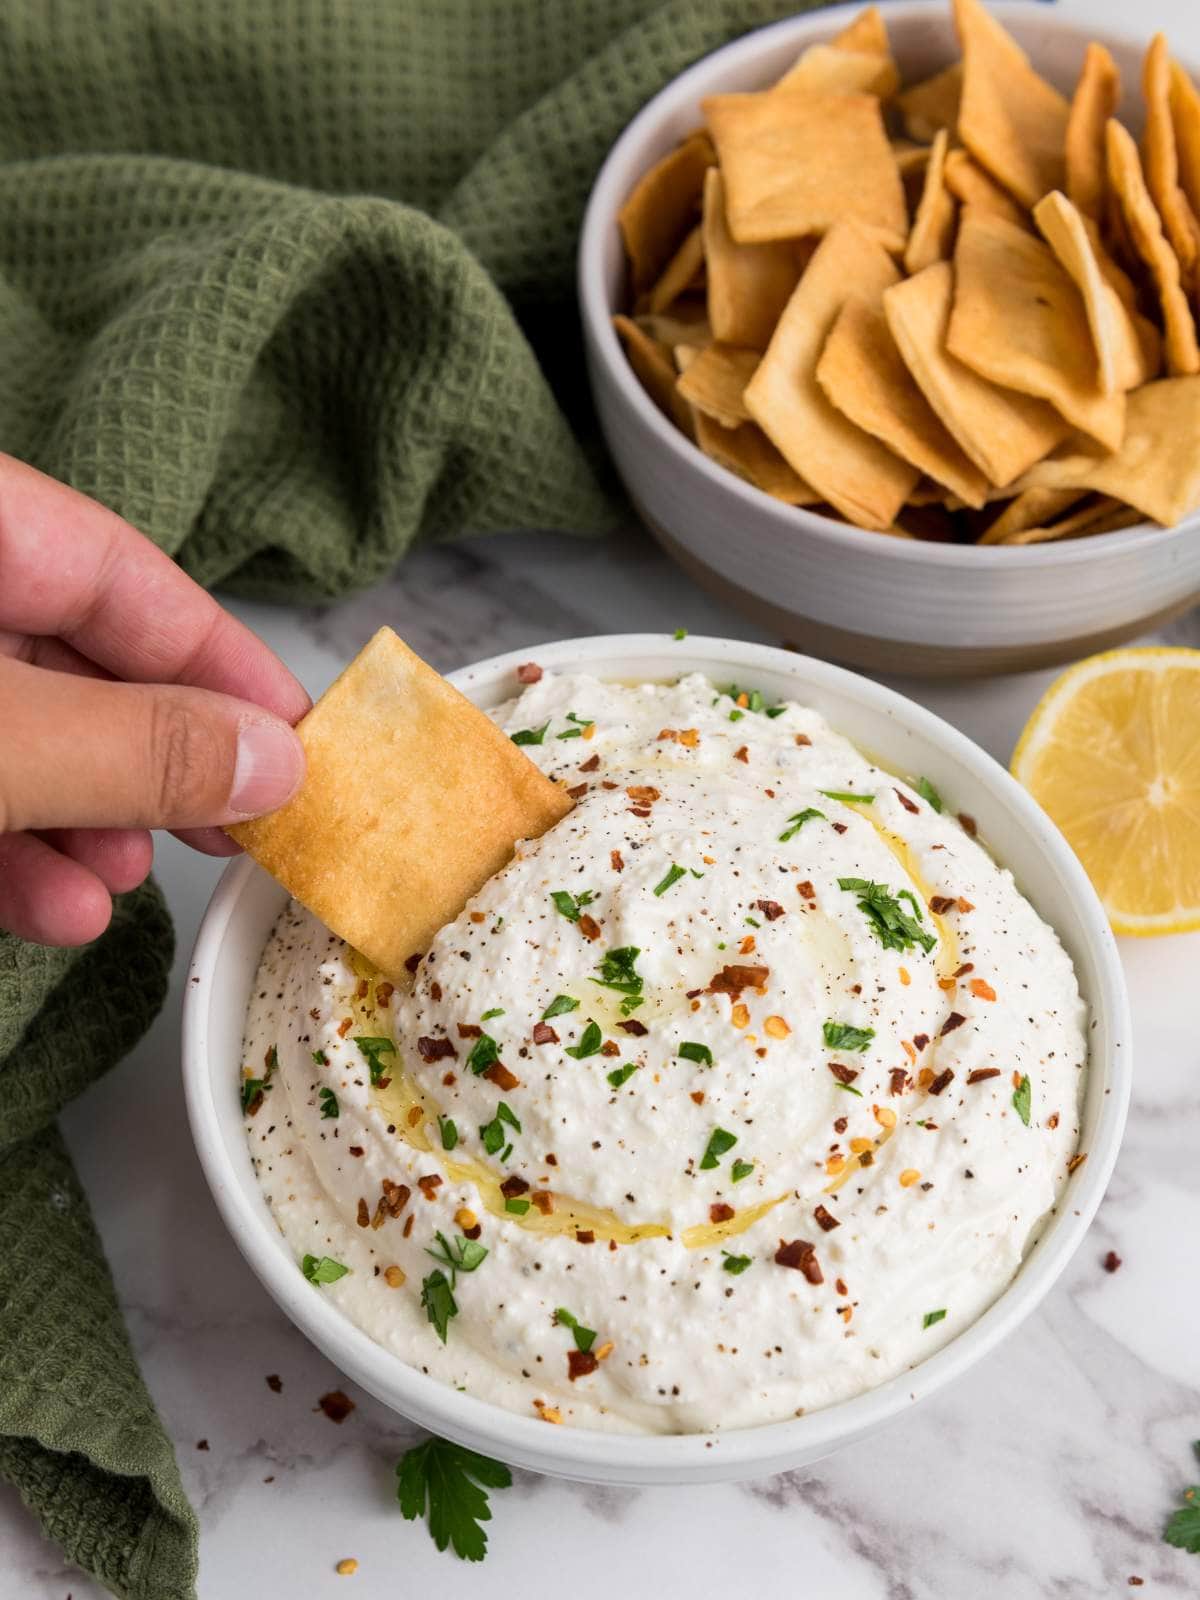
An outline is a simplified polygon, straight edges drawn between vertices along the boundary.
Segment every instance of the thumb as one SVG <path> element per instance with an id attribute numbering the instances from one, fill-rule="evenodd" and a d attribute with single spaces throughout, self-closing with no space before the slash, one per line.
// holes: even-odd
<path id="1" fill-rule="evenodd" d="M 236 822 L 277 808 L 289 799 L 304 778 L 304 755 L 300 741 L 287 723 L 256 705 L 214 692 L 189 687 L 129 684 L 49 671 L 10 660 L 0 660 L 0 719 L 5 757 L 0 762 L 0 832 L 65 827 L 179 828 Z"/>

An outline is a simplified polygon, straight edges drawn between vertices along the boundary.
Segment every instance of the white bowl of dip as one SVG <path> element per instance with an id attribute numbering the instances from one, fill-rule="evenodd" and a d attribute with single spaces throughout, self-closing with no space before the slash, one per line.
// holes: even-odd
<path id="1" fill-rule="evenodd" d="M 1148 526 L 1026 547 L 987 547 L 888 538 L 773 499 L 709 459 L 663 416 L 636 379 L 612 326 L 611 315 L 625 309 L 625 260 L 616 215 L 642 175 L 701 122 L 700 101 L 709 94 L 760 90 L 778 79 L 804 49 L 833 37 L 862 8 L 857 4 L 822 8 L 758 29 L 701 59 L 648 101 L 614 144 L 595 181 L 579 238 L 577 282 L 589 377 L 600 425 L 618 472 L 640 517 L 683 570 L 776 635 L 804 649 L 872 671 L 954 676 L 1026 670 L 1109 648 L 1178 616 L 1200 595 L 1200 548 L 1194 516 L 1170 530 Z M 1125 37 L 1034 0 L 1004 0 L 995 13 L 1043 76 L 1065 95 L 1072 94 L 1090 39 L 1106 45 L 1120 69 L 1125 92 L 1119 115 L 1136 137 L 1142 132 L 1141 63 L 1154 18 L 1131 20 L 1148 38 Z M 949 0 L 891 0 L 882 11 L 903 83 L 910 86 L 960 58 Z"/>
<path id="2" fill-rule="evenodd" d="M 1130 1091 L 1130 1023 L 1120 963 L 1103 911 L 1077 860 L 1050 820 L 1000 766 L 949 725 L 891 691 L 835 667 L 772 648 L 729 641 L 634 635 L 572 640 L 538 648 L 535 659 L 548 671 L 577 672 L 620 682 L 670 682 L 688 673 L 754 685 L 770 700 L 787 699 L 812 708 L 881 767 L 908 778 L 928 777 L 956 811 L 971 813 L 990 852 L 1013 873 L 1021 893 L 1056 932 L 1072 962 L 1088 1012 L 1089 1060 L 1080 1114 L 1079 1150 L 1086 1153 L 1008 1286 L 982 1314 L 932 1354 L 878 1387 L 785 1421 L 727 1430 L 663 1435 L 553 1426 L 457 1390 L 400 1359 L 348 1320 L 330 1297 L 306 1282 L 274 1219 L 252 1165 L 239 1095 L 246 1015 L 260 956 L 288 896 L 248 858 L 229 865 L 201 923 L 184 997 L 183 1062 L 189 1116 L 200 1160 L 222 1216 L 246 1260 L 287 1315 L 339 1368 L 381 1401 L 430 1430 L 491 1456 L 541 1472 L 592 1481 L 634 1484 L 686 1483 L 766 1475 L 808 1463 L 868 1433 L 933 1393 L 982 1358 L 1038 1305 L 1081 1242 L 1103 1194 L 1117 1154 Z M 449 675 L 458 688 L 483 709 L 493 708 L 521 693 L 515 670 L 527 654 L 512 653 Z"/>

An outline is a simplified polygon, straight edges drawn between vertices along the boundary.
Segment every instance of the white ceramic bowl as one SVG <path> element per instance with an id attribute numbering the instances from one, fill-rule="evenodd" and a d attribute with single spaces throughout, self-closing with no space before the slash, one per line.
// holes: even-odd
<path id="1" fill-rule="evenodd" d="M 554 1427 L 481 1401 L 425 1376 L 371 1340 L 305 1281 L 275 1225 L 252 1170 L 239 1099 L 243 1026 L 257 963 L 287 894 L 249 859 L 239 859 L 226 869 L 203 919 L 191 963 L 184 1005 L 183 1064 L 189 1117 L 199 1158 L 225 1223 L 253 1270 L 287 1315 L 340 1369 L 386 1404 L 430 1429 L 492 1456 L 543 1472 L 586 1480 L 634 1484 L 679 1483 L 765 1475 L 808 1463 L 869 1432 L 959 1376 L 1015 1329 L 1045 1295 L 1083 1238 L 1105 1188 L 1119 1147 L 1130 1087 L 1128 1008 L 1115 944 L 1097 899 L 1072 852 L 1048 818 L 1002 768 L 953 728 L 895 693 L 840 669 L 777 649 L 729 641 L 634 635 L 573 640 L 538 648 L 543 666 L 623 679 L 664 680 L 698 669 L 718 681 L 751 682 L 768 694 L 810 704 L 878 761 L 902 774 L 926 774 L 957 808 L 972 813 L 985 840 L 1064 941 L 1091 1009 L 1091 1058 L 1080 1138 L 1089 1158 L 1070 1178 L 1066 1198 L 1010 1286 L 980 1319 L 924 1363 L 866 1394 L 794 1420 L 729 1433 L 646 1437 Z M 487 709 L 520 692 L 514 671 L 528 651 L 501 656 L 449 676 L 470 699 Z"/>
<path id="2" fill-rule="evenodd" d="M 857 4 L 814 12 L 761 29 L 701 60 L 649 102 L 616 142 L 597 179 L 584 220 L 578 255 L 578 285 L 591 386 L 604 436 L 634 505 L 661 542 L 693 577 L 799 647 L 873 670 L 953 675 L 1025 669 L 1108 648 L 1175 616 L 1200 596 L 1200 546 L 1195 519 L 1171 530 L 1141 527 L 1074 541 L 1018 548 L 955 546 L 882 537 L 773 500 L 709 460 L 663 417 L 633 375 L 609 320 L 622 306 L 626 269 L 615 215 L 640 176 L 700 121 L 699 102 L 710 92 L 758 90 L 776 79 L 806 46 L 831 37 L 860 8 Z M 994 7 L 1041 72 L 1067 95 L 1073 89 L 1089 37 L 1105 42 L 1120 66 L 1126 90 L 1120 114 L 1139 132 L 1143 43 L 1092 30 L 1042 4 L 1014 3 Z M 947 0 L 896 1 L 883 11 L 903 80 L 914 83 L 959 56 Z"/>

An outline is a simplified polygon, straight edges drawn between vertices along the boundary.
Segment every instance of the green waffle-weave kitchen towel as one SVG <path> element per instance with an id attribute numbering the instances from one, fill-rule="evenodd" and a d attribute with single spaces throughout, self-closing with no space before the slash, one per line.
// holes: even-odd
<path id="1" fill-rule="evenodd" d="M 524 525 L 595 531 L 622 515 L 590 436 L 573 299 L 573 250 L 590 181 L 612 141 L 643 101 L 690 62 L 750 27 L 811 6 L 813 0 L 53 0 L 6 0 L 0 11 L 0 447 L 97 497 L 151 535 L 202 583 L 284 600 L 321 600 L 380 578 L 415 538 Z M 59 1107 L 130 1048 L 162 1001 L 169 923 L 150 887 L 124 900 L 107 936 L 85 953 L 41 952 L 0 935 L 0 1474 L 12 1482 L 65 1551 L 117 1594 L 163 1600 L 195 1593 L 195 1528 L 167 1441 L 136 1369 L 89 1213 L 53 1120 Z"/>

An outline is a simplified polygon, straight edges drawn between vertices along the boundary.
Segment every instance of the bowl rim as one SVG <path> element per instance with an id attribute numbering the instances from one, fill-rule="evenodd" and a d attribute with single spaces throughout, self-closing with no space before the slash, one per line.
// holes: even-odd
<path id="1" fill-rule="evenodd" d="M 787 527 L 822 537 L 851 557 L 869 552 L 884 560 L 911 561 L 933 568 L 1067 568 L 1095 561 L 1100 553 L 1118 555 L 1153 538 L 1161 548 L 1193 536 L 1200 511 L 1167 529 L 1148 521 L 1086 538 L 1012 547 L 895 539 L 779 502 L 710 459 L 667 420 L 636 379 L 613 328 L 604 284 L 603 261 L 605 240 L 629 189 L 623 167 L 663 119 L 691 104 L 699 115 L 700 84 L 721 66 L 741 65 L 785 40 L 800 46 L 813 36 L 834 32 L 840 22 L 862 9 L 859 0 L 852 0 L 764 25 L 699 58 L 644 104 L 612 145 L 594 181 L 585 210 L 576 257 L 577 294 L 586 341 L 641 427 L 682 466 L 741 501 L 748 511 L 773 512 Z M 1043 0 L 989 0 L 1001 19 L 1026 20 L 1079 38 L 1081 46 L 1091 40 L 1140 52 L 1145 44 L 1139 37 L 1049 11 Z M 890 25 L 912 18 L 935 17 L 949 22 L 949 0 L 890 0 L 884 20 Z"/>
<path id="2" fill-rule="evenodd" d="M 1131 1021 L 1120 958 L 1100 902 L 1066 841 L 1040 807 L 988 753 L 942 719 L 894 691 L 844 669 L 771 646 L 689 636 L 685 651 L 670 635 L 638 634 L 570 639 L 536 647 L 540 663 L 550 668 L 589 670 L 616 677 L 623 661 L 662 657 L 664 678 L 695 670 L 717 675 L 764 671 L 792 677 L 797 698 L 827 690 L 849 696 L 939 746 L 966 771 L 971 791 L 993 793 L 1031 836 L 1045 866 L 1059 876 L 1078 914 L 1080 940 L 1096 964 L 1096 991 L 1089 996 L 1093 1020 L 1102 1013 L 1110 1026 L 1107 1085 L 1085 1162 L 1069 1180 L 1070 1196 L 1008 1286 L 982 1315 L 927 1359 L 869 1391 L 797 1418 L 713 1433 L 646 1435 L 552 1427 L 451 1387 L 419 1371 L 371 1339 L 330 1302 L 318 1296 L 280 1252 L 266 1213 L 252 1204 L 224 1141 L 216 1100 L 218 1063 L 208 1047 L 208 1017 L 219 997 L 214 981 L 221 946 L 239 913 L 243 892 L 260 869 L 247 856 L 230 863 L 220 879 L 200 923 L 184 987 L 182 1065 L 189 1122 L 201 1167 L 226 1226 L 253 1271 L 295 1325 L 349 1376 L 392 1408 L 448 1438 L 551 1474 L 623 1483 L 685 1483 L 763 1475 L 818 1457 L 878 1426 L 958 1378 L 1020 1324 L 1040 1303 L 1081 1243 L 1105 1191 L 1118 1152 L 1131 1091 Z M 498 684 L 529 656 L 529 647 L 483 660 L 446 676 L 466 693 Z"/>

